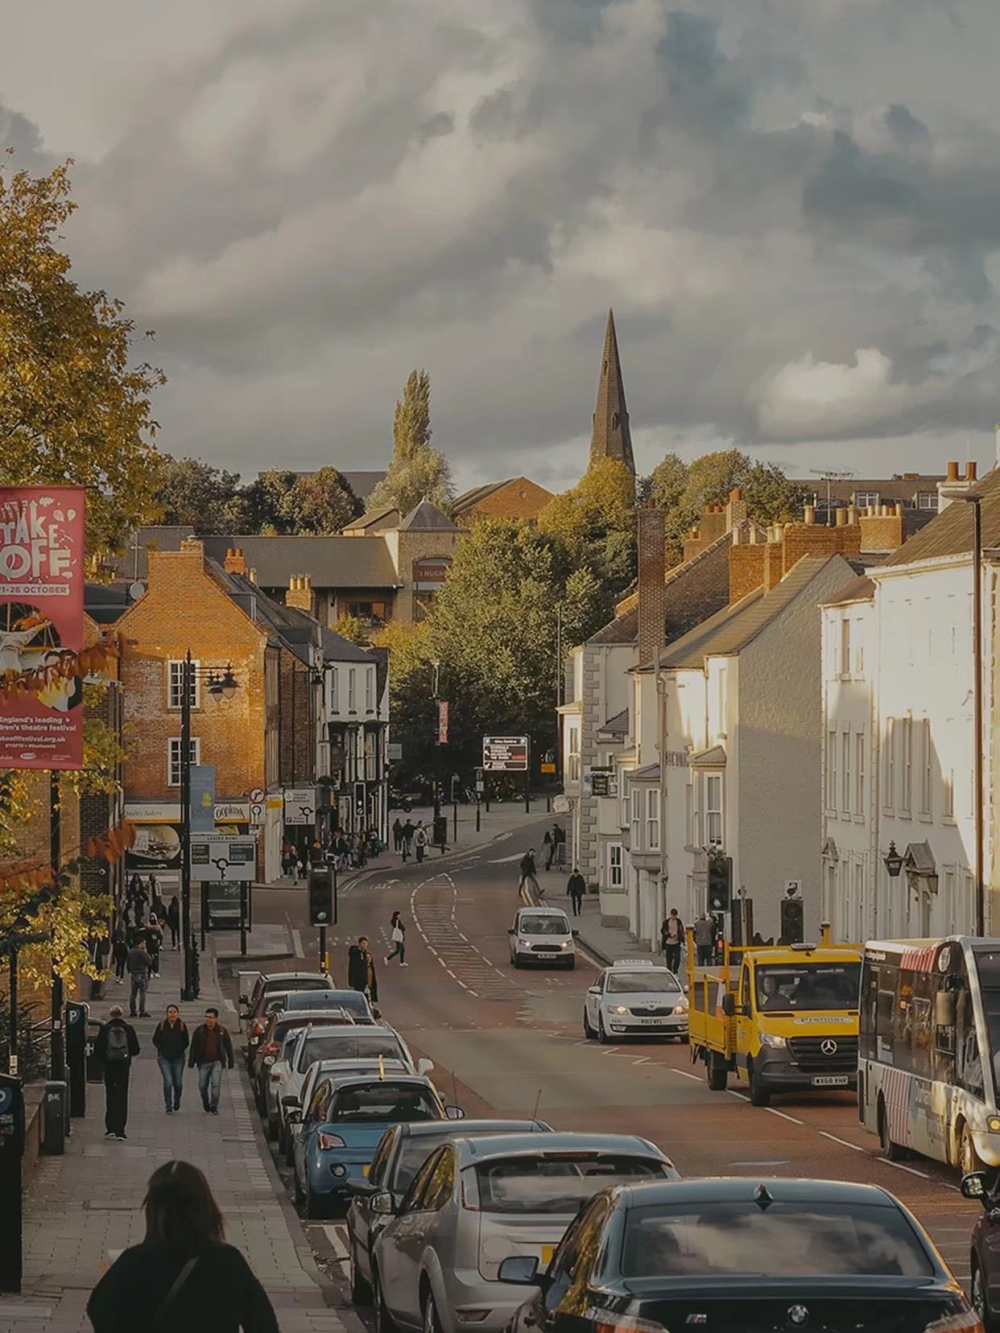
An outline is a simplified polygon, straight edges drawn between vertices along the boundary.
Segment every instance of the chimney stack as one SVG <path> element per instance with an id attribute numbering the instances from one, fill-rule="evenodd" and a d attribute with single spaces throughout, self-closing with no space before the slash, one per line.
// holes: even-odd
<path id="1" fill-rule="evenodd" d="M 975 484 L 976 476 L 976 466 L 973 462 L 966 466 L 966 474 L 963 479 L 959 473 L 959 464 L 955 461 L 948 461 L 946 471 L 946 480 L 937 483 L 938 497 L 938 513 L 942 512 L 959 496 L 965 493 Z"/>
<path id="2" fill-rule="evenodd" d="M 227 549 L 224 564 L 224 572 L 242 575 L 246 574 L 246 567 L 244 555 L 242 549 L 237 547 Z"/>
<path id="3" fill-rule="evenodd" d="M 661 508 L 646 507 L 638 510 L 638 641 L 640 666 L 653 661 L 658 651 L 663 645 L 665 637 L 665 544 L 664 515 Z"/>
<path id="4" fill-rule="evenodd" d="M 312 589 L 310 575 L 291 575 L 285 598 L 285 605 L 304 611 L 312 616 L 315 612 L 315 595 Z"/>
<path id="5" fill-rule="evenodd" d="M 959 480 L 959 466 L 957 461 L 948 461 L 946 467 L 946 480 L 949 482 Z"/>
<path id="6" fill-rule="evenodd" d="M 977 463 L 974 461 L 967 461 L 966 465 L 965 480 L 975 482 L 977 479 Z"/>
<path id="7" fill-rule="evenodd" d="M 805 525 L 815 525 L 815 506 L 811 504 L 806 504 L 804 507 L 804 521 Z"/>

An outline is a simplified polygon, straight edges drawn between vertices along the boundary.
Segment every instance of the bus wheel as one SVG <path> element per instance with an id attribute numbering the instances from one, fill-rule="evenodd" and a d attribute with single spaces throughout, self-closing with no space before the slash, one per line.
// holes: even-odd
<path id="1" fill-rule="evenodd" d="M 880 1099 L 878 1106 L 878 1127 L 880 1143 L 883 1154 L 887 1160 L 895 1162 L 901 1161 L 904 1155 L 904 1150 L 890 1139 L 887 1114 L 884 1101 Z"/>
<path id="2" fill-rule="evenodd" d="M 708 1051 L 706 1058 L 706 1077 L 709 1088 L 714 1091 L 722 1091 L 726 1090 L 728 1079 L 728 1072 L 725 1060 L 714 1051 Z"/>
<path id="3" fill-rule="evenodd" d="M 971 1131 L 967 1123 L 963 1121 L 959 1135 L 958 1164 L 962 1176 L 975 1172 L 981 1171 L 983 1166 L 976 1151 Z"/>

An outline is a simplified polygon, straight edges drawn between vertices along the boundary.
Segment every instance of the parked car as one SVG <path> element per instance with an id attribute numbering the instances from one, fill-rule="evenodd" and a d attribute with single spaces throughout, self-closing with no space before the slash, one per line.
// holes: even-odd
<path id="1" fill-rule="evenodd" d="M 241 1021 L 247 1024 L 247 1041 L 245 1056 L 248 1070 L 253 1078 L 253 1066 L 260 1038 L 271 1014 L 288 1006 L 289 998 L 292 994 L 300 994 L 305 991 L 330 991 L 334 989 L 332 980 L 324 974 L 295 974 L 289 973 L 260 978 L 259 984 L 255 986 L 244 1011 L 240 1013 Z"/>
<path id="2" fill-rule="evenodd" d="M 510 1322 L 511 1333 L 597 1333 L 611 1326 L 627 1328 L 650 1331 L 700 1326 L 717 1333 L 759 1333 L 763 1330 L 849 1330 L 859 1333 L 960 1330 L 976 1333 L 980 1326 L 958 1282 L 945 1266 L 923 1228 L 896 1198 L 880 1187 L 842 1182 L 744 1177 L 619 1185 L 601 1192 L 579 1213 L 548 1266 L 531 1253 L 512 1256 L 499 1265 L 499 1280 L 532 1292 Z"/>
<path id="3" fill-rule="evenodd" d="M 571 968 L 575 967 L 576 949 L 569 918 L 562 909 L 547 907 L 523 907 L 516 912 L 513 924 L 508 931 L 511 964 L 516 968 L 531 964 L 549 964 Z"/>
<path id="4" fill-rule="evenodd" d="M 980 1200 L 984 1210 L 976 1222 L 971 1236 L 971 1262 L 970 1266 L 972 1303 L 986 1333 L 1000 1333 L 1000 1211 L 1000 1193 L 996 1173 L 974 1172 L 964 1176 L 961 1183 L 962 1194 L 967 1198 Z"/>
<path id="5" fill-rule="evenodd" d="M 409 1074 L 414 1072 L 410 1065 L 399 1059 L 389 1059 L 381 1056 L 377 1059 L 330 1059 L 314 1061 L 309 1067 L 300 1094 L 285 1097 L 279 1137 L 279 1152 L 288 1167 L 293 1163 L 292 1136 L 302 1119 L 302 1107 L 310 1104 L 317 1083 L 322 1077 L 332 1074 L 345 1077 Z"/>
<path id="6" fill-rule="evenodd" d="M 388 1192 L 396 1207 L 401 1203 L 417 1171 L 443 1140 L 459 1136 L 465 1139 L 490 1135 L 529 1132 L 551 1132 L 551 1127 L 541 1120 L 464 1120 L 459 1124 L 444 1122 L 395 1124 L 384 1133 L 374 1153 L 367 1178 L 349 1180 L 348 1189 L 353 1196 L 347 1215 L 348 1245 L 350 1260 L 351 1299 L 356 1304 L 369 1303 L 371 1296 L 371 1247 L 387 1216 L 373 1211 L 371 1205 L 375 1195 Z"/>
<path id="7" fill-rule="evenodd" d="M 380 1073 L 377 1077 L 327 1075 L 319 1081 L 293 1138 L 294 1198 L 309 1219 L 323 1216 L 337 1199 L 346 1199 L 350 1180 L 367 1178 L 373 1153 L 386 1129 L 391 1124 L 462 1119 L 463 1112 L 456 1106 L 445 1106 L 430 1080 L 426 1076 L 404 1074 L 389 1076 Z"/>
<path id="8" fill-rule="evenodd" d="M 387 1191 L 372 1197 L 371 1210 L 388 1218 L 373 1244 L 371 1276 L 377 1326 L 384 1332 L 394 1321 L 403 1326 L 456 1333 L 474 1318 L 476 1329 L 497 1333 L 512 1317 L 523 1299 L 499 1278 L 500 1262 L 510 1254 L 528 1257 L 545 1267 L 581 1205 L 603 1187 L 624 1181 L 676 1179 L 677 1173 L 668 1158 L 651 1142 L 634 1136 L 581 1133 L 535 1133 L 451 1140 L 442 1144 L 423 1164 L 398 1206 Z"/>
<path id="9" fill-rule="evenodd" d="M 276 1083 L 280 1075 L 273 1072 L 283 1053 L 286 1041 L 294 1041 L 302 1027 L 321 1025 L 355 1025 L 354 1017 L 343 1008 L 332 1007 L 301 1010 L 283 1009 L 271 1015 L 257 1048 L 252 1081 L 256 1105 L 267 1125 L 269 1138 L 277 1135 L 277 1107 L 276 1092 L 271 1094 L 272 1078 Z"/>

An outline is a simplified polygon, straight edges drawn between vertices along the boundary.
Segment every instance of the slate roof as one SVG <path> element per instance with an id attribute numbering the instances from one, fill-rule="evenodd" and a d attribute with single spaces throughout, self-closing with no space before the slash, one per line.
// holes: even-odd
<path id="1" fill-rule="evenodd" d="M 423 500 L 413 509 L 399 525 L 399 531 L 460 531 L 456 524 L 451 521 L 440 509 L 427 500 Z"/>
<path id="2" fill-rule="evenodd" d="M 603 733 L 609 733 L 617 735 L 627 735 L 628 731 L 629 717 L 629 712 L 627 708 L 605 721 L 605 722 L 598 730 Z"/>
<path id="3" fill-rule="evenodd" d="M 660 775 L 660 766 L 658 762 L 631 771 L 628 776 L 631 781 L 637 780 L 644 781 L 659 781 Z"/>
<path id="4" fill-rule="evenodd" d="M 132 581 L 136 579 L 145 580 L 148 576 L 147 548 L 150 544 L 163 551 L 179 551 L 182 540 L 194 536 L 194 528 L 188 525 L 143 526 L 134 537 L 130 537 L 128 546 L 122 554 L 108 557 L 107 564 L 116 579 Z"/>
<path id="5" fill-rule="evenodd" d="M 591 636 L 588 642 L 596 644 L 625 644 L 636 643 L 638 639 L 638 592 L 634 590 L 619 601 L 618 605 L 627 607 L 615 619 Z M 664 588 L 675 595 L 682 594 L 682 588 L 678 587 L 700 565 L 723 547 L 731 545 L 732 533 L 725 533 L 692 557 L 667 571 L 664 580 Z M 665 633 L 667 623 L 677 621 L 676 606 L 667 607 L 665 615 Z"/>
<path id="6" fill-rule="evenodd" d="M 962 500 L 955 500 L 951 504 L 882 563 L 882 568 L 902 566 L 926 559 L 971 553 L 973 536 L 973 505 Z M 1000 466 L 989 473 L 966 493 L 981 495 L 982 544 L 984 548 L 1000 546 Z"/>
<path id="7" fill-rule="evenodd" d="M 361 470 L 341 471 L 341 476 L 347 481 L 357 498 L 362 501 L 366 500 L 374 489 L 386 476 L 386 470 Z"/>
<path id="8" fill-rule="evenodd" d="M 381 538 L 357 538 L 337 536 L 285 536 L 229 535 L 203 537 L 205 556 L 223 563 L 228 547 L 238 547 L 243 551 L 247 570 L 255 569 L 260 588 L 288 587 L 292 576 L 308 574 L 314 588 L 361 588 L 384 589 L 399 586 L 399 580 L 388 548 Z"/>
<path id="9" fill-rule="evenodd" d="M 125 583 L 120 582 L 111 585 L 86 583 L 84 593 L 84 610 L 98 624 L 112 624 L 120 618 L 132 603 Z"/>
<path id="10" fill-rule="evenodd" d="M 842 588 L 838 593 L 822 605 L 835 606 L 856 602 L 874 600 L 875 584 L 867 575 L 860 575 Z"/>
<path id="11" fill-rule="evenodd" d="M 344 530 L 362 529 L 380 525 L 387 527 L 398 527 L 400 516 L 398 510 L 393 506 L 386 506 L 381 508 L 368 511 L 346 524 Z M 395 514 L 395 520 L 390 522 L 388 517 Z"/>
<path id="12" fill-rule="evenodd" d="M 661 657 L 662 667 L 701 668 L 707 656 L 736 655 L 781 614 L 835 556 L 806 556 L 799 560 L 790 572 L 766 594 L 760 588 L 710 618 L 668 647 Z"/>
<path id="13" fill-rule="evenodd" d="M 508 478 L 500 481 L 487 483 L 471 489 L 458 496 L 453 505 L 453 513 L 458 514 L 463 512 L 503 487 L 512 479 Z"/>
<path id="14" fill-rule="evenodd" d="M 707 750 L 691 754 L 688 761 L 691 767 L 725 767 L 727 763 L 727 755 L 724 747 L 719 744 Z"/>
<path id="15" fill-rule="evenodd" d="M 299 608 L 287 606 L 266 594 L 245 576 L 226 572 L 218 562 L 209 560 L 209 566 L 213 575 L 245 611 L 253 604 L 256 620 L 271 629 L 299 659 L 308 662 L 311 658 L 310 647 L 319 640 L 325 661 L 370 663 L 374 660 L 372 655 L 328 628 Z"/>

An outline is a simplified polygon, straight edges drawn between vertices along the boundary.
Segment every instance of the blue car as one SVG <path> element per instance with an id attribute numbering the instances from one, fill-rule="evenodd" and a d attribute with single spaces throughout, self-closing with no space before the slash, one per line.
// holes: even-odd
<path id="1" fill-rule="evenodd" d="M 388 1073 L 376 1077 L 332 1073 L 318 1081 L 302 1120 L 293 1133 L 294 1194 L 296 1203 L 310 1219 L 322 1217 L 336 1202 L 349 1200 L 348 1181 L 365 1179 L 374 1153 L 384 1132 L 393 1124 L 463 1119 L 463 1112 L 457 1107 L 444 1105 L 428 1076 Z"/>

